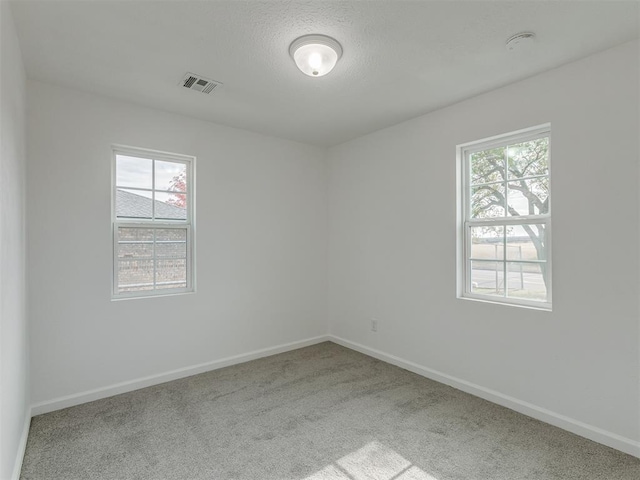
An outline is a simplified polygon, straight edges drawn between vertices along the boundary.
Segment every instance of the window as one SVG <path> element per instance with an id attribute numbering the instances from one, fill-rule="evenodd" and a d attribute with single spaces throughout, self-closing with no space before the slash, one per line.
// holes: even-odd
<path id="1" fill-rule="evenodd" d="M 459 202 L 460 215 L 458 247 L 458 297 L 551 309 L 550 182 L 550 126 L 546 125 L 480 141 L 458 146 L 461 183 Z"/>
<path id="2" fill-rule="evenodd" d="M 113 188 L 112 211 L 114 247 L 113 298 L 135 297 L 190 292 L 194 288 L 193 261 L 193 225 L 194 209 L 193 194 L 194 186 L 193 157 L 122 147 L 113 147 Z"/>

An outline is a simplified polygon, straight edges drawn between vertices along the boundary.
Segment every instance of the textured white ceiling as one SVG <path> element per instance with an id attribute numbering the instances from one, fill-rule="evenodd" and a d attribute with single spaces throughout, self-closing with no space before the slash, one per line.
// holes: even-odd
<path id="1" fill-rule="evenodd" d="M 374 1 L 136 1 L 44 1 L 22 0 L 12 4 L 28 76 L 34 79 L 60 84 L 240 128 L 324 146 L 336 144 L 630 40 L 639 36 L 639 3 L 635 1 Z M 288 54 L 288 46 L 298 35 L 320 33 L 332 36 L 342 43 L 345 54 L 332 73 L 322 78 L 310 78 L 298 71 Z M 209 97 L 177 86 L 187 70 L 223 82 L 224 87 Z M 505 42 L 512 34 L 527 30 L 537 33 L 535 48 L 525 55 L 506 51 Z"/>

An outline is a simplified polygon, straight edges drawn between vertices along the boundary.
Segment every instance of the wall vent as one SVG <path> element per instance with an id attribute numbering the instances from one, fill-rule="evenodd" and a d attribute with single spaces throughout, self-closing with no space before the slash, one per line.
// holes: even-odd
<path id="1" fill-rule="evenodd" d="M 206 94 L 210 94 L 216 89 L 221 87 L 223 83 L 197 75 L 187 72 L 181 81 L 180 85 L 186 88 L 200 92 Z"/>

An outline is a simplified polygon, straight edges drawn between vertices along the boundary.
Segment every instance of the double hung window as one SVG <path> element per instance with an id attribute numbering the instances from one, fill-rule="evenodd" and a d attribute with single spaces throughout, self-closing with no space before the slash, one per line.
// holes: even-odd
<path id="1" fill-rule="evenodd" d="M 458 288 L 459 297 L 479 299 L 551 309 L 551 254 L 550 156 L 550 126 L 546 125 L 459 146 L 461 194 L 459 199 L 460 221 Z"/>
<path id="2" fill-rule="evenodd" d="M 159 295 L 193 291 L 193 218 L 194 214 L 193 195 L 193 157 L 129 148 L 113 147 L 113 199 L 112 208 L 114 257 L 113 280 L 113 298 Z"/>

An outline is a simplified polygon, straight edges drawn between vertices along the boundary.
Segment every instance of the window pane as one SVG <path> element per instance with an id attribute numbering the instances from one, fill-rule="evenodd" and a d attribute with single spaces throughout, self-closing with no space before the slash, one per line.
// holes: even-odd
<path id="1" fill-rule="evenodd" d="M 488 295 L 504 296 L 504 274 L 502 262 L 478 261 L 471 261 L 471 292 L 474 293 Z"/>
<path id="2" fill-rule="evenodd" d="M 177 257 L 186 258 L 186 247 L 187 233 L 186 229 L 158 229 L 156 232 L 156 257 Z"/>
<path id="3" fill-rule="evenodd" d="M 155 197 L 156 197 L 155 208 L 155 218 L 161 220 L 186 220 L 187 216 L 186 201 L 186 194 L 156 192 Z"/>
<path id="4" fill-rule="evenodd" d="M 534 140 L 512 145 L 508 147 L 508 173 L 509 179 L 514 179 L 531 176 L 542 175 L 548 175 L 549 171 L 548 151 L 549 143 L 549 138 L 546 137 Z"/>
<path id="5" fill-rule="evenodd" d="M 514 262 L 507 262 L 508 288 L 508 297 L 517 298 L 540 301 L 546 301 L 547 297 L 547 290 L 544 278 L 544 272 L 546 268 L 546 264 L 534 264 Z"/>
<path id="6" fill-rule="evenodd" d="M 126 292 L 146 290 L 153 290 L 153 260 L 118 260 L 118 292 Z"/>
<path id="7" fill-rule="evenodd" d="M 507 244 L 507 260 L 546 260 L 546 251 L 545 224 L 531 224 L 525 225 L 508 226 L 506 238 Z"/>
<path id="8" fill-rule="evenodd" d="M 187 192 L 186 164 L 182 163 L 156 160 L 155 165 L 155 189 L 160 190 L 167 190 L 181 192 Z"/>
<path id="9" fill-rule="evenodd" d="M 127 156 L 116 154 L 116 186 L 121 187 L 145 188 L 152 189 L 152 160 L 150 159 Z"/>
<path id="10" fill-rule="evenodd" d="M 471 154 L 470 159 L 470 174 L 471 184 L 488 183 L 498 181 L 504 181 L 505 147 L 500 147 Z"/>
<path id="11" fill-rule="evenodd" d="M 549 177 L 535 178 L 537 179 L 522 180 L 518 182 L 511 182 L 507 185 L 509 189 L 508 193 L 509 215 L 523 215 L 536 215 L 548 213 L 549 209 L 548 199 L 549 195 Z"/>
<path id="12" fill-rule="evenodd" d="M 154 238 L 154 230 L 149 228 L 122 227 L 118 227 L 118 241 L 143 241 L 152 242 Z"/>
<path id="13" fill-rule="evenodd" d="M 119 218 L 127 218 L 150 219 L 152 218 L 152 207 L 151 192 L 129 189 L 118 189 L 116 192 L 116 216 Z"/>
<path id="14" fill-rule="evenodd" d="M 471 258 L 479 259 L 504 260 L 504 236 L 504 226 L 484 226 L 482 227 L 470 227 L 471 243 Z"/>
<path id="15" fill-rule="evenodd" d="M 132 242 L 128 241 L 122 241 L 118 243 L 118 258 L 122 259 L 127 258 L 152 258 L 153 254 L 153 242 L 143 243 L 135 241 Z"/>
<path id="16" fill-rule="evenodd" d="M 157 261 L 156 282 L 157 289 L 174 288 L 186 288 L 186 260 L 168 260 L 158 259 Z"/>
<path id="17" fill-rule="evenodd" d="M 505 188 L 504 184 L 492 184 L 478 187 L 472 187 L 471 192 L 471 218 L 484 218 L 501 217 L 505 216 Z"/>

